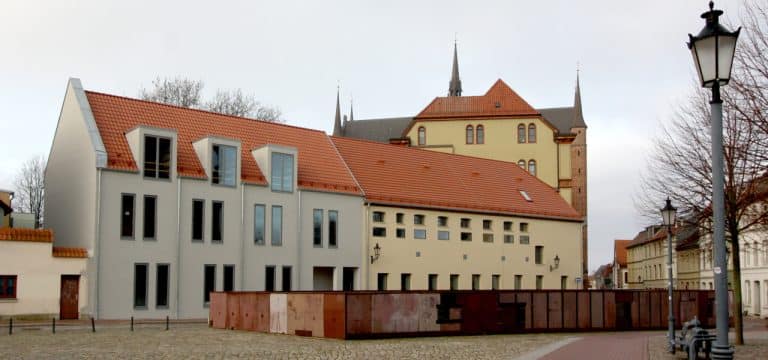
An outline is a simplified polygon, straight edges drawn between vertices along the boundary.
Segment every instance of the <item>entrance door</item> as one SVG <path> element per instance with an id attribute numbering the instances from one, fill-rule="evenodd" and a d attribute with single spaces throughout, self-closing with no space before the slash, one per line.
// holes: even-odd
<path id="1" fill-rule="evenodd" d="M 64 320 L 67 319 L 79 319 L 78 307 L 79 285 L 80 275 L 61 275 L 60 302 L 60 319 Z"/>

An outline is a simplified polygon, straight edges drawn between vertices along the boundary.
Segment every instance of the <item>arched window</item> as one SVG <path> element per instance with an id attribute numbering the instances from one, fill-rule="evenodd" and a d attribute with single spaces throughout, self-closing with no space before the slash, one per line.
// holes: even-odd
<path id="1" fill-rule="evenodd" d="M 466 130 L 466 144 L 473 144 L 474 142 L 474 127 L 473 129 L 472 125 L 467 125 Z"/>
<path id="2" fill-rule="evenodd" d="M 418 132 L 418 145 L 425 145 L 426 143 L 426 129 L 423 127 L 419 127 Z"/>
<path id="3" fill-rule="evenodd" d="M 484 129 L 483 125 L 478 125 L 476 128 L 476 143 L 479 144 L 484 144 Z"/>
<path id="4" fill-rule="evenodd" d="M 526 161 L 522 159 L 521 158 L 518 162 L 518 165 L 523 169 L 525 169 L 526 163 Z"/>
<path id="5" fill-rule="evenodd" d="M 535 124 L 529 124 L 528 129 L 528 142 L 531 143 L 536 143 L 536 128 Z"/>
<path id="6" fill-rule="evenodd" d="M 526 141 L 525 126 L 524 124 L 520 124 L 518 127 L 518 143 L 525 143 Z"/>
<path id="7" fill-rule="evenodd" d="M 534 160 L 529 160 L 528 165 L 528 171 L 531 175 L 536 176 L 536 161 Z"/>

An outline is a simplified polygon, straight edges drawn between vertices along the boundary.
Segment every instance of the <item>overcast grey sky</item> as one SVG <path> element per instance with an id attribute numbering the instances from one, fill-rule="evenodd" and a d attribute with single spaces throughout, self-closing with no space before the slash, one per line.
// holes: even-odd
<path id="1" fill-rule="evenodd" d="M 481 95 L 500 77 L 535 108 L 572 105 L 577 61 L 581 64 L 581 86 L 585 120 L 588 125 L 590 270 L 612 260 L 613 239 L 633 237 L 645 221 L 636 214 L 632 200 L 649 148 L 649 141 L 674 108 L 690 92 L 695 74 L 685 43 L 688 33 L 697 33 L 704 24 L 699 15 L 707 9 L 707 0 L 577 1 L 567 0 L 509 1 L 259 1 L 75 1 L 3 0 L 0 4 L 0 135 L 3 145 L 0 155 L 0 188 L 12 188 L 13 177 L 23 161 L 35 155 L 48 155 L 68 77 L 79 77 L 86 89 L 134 97 L 157 76 L 184 76 L 205 81 L 208 96 L 219 88 L 241 88 L 265 103 L 279 106 L 289 124 L 331 131 L 337 84 L 341 86 L 344 111 L 348 112 L 350 96 L 354 97 L 356 119 L 415 115 L 435 97 L 447 93 L 454 37 L 458 38 L 460 68 L 464 95 Z M 729 19 L 737 20 L 741 0 L 716 1 Z"/>

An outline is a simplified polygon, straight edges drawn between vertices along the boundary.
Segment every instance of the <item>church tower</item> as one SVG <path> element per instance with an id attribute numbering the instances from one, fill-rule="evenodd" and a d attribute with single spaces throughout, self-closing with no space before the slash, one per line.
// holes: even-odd
<path id="1" fill-rule="evenodd" d="M 339 88 L 337 88 L 337 92 L 336 107 L 334 123 L 333 132 L 333 136 L 343 136 L 344 134 L 344 129 L 341 120 L 341 116 L 339 96 Z"/>
<path id="2" fill-rule="evenodd" d="M 454 42 L 454 49 L 452 70 L 451 81 L 450 79 L 449 87 L 448 96 L 461 96 L 462 91 L 461 82 L 459 74 L 458 60 L 457 53 L 457 46 Z"/>
<path id="3" fill-rule="evenodd" d="M 571 164 L 572 184 L 571 203 L 573 207 L 580 215 L 584 217 L 584 224 L 582 228 L 582 232 L 583 274 L 583 279 L 587 280 L 588 272 L 588 261 L 587 212 L 587 143 L 586 135 L 587 127 L 583 117 L 582 105 L 580 91 L 579 75 L 577 71 L 576 87 L 575 90 L 573 110 L 573 117 L 571 127 L 571 133 L 576 135 L 575 139 L 571 145 Z M 584 281 L 585 286 L 588 282 Z"/>

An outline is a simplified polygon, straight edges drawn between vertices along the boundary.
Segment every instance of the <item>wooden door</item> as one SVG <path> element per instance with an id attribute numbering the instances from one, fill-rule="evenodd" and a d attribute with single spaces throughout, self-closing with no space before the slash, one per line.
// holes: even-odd
<path id="1" fill-rule="evenodd" d="M 78 275 L 62 275 L 61 278 L 60 301 L 60 319 L 64 320 L 67 319 L 79 319 L 78 307 L 79 286 L 80 276 Z"/>

